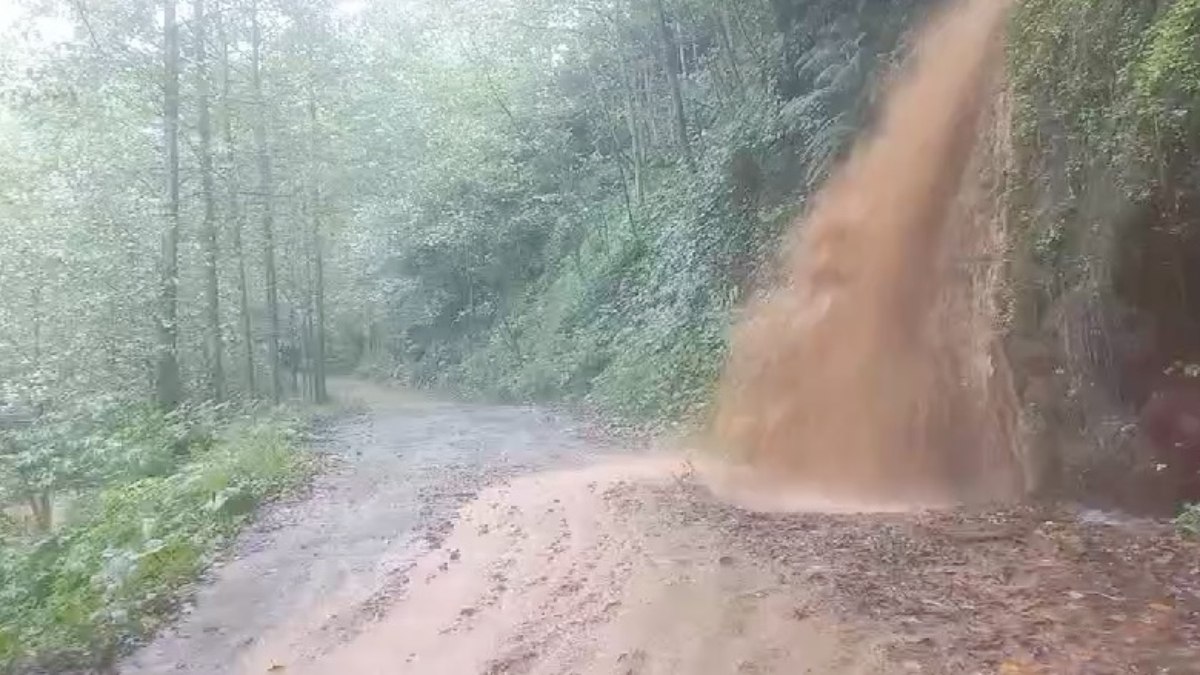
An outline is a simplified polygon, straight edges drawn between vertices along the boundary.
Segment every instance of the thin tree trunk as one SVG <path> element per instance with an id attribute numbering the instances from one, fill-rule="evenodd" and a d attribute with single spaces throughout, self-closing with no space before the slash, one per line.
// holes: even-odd
<path id="1" fill-rule="evenodd" d="M 325 325 L 326 321 L 325 310 L 324 261 L 321 213 L 320 166 L 318 148 L 318 109 L 316 99 L 315 86 L 310 82 L 308 107 L 310 120 L 311 206 L 311 240 L 315 279 L 312 298 L 313 304 L 313 344 L 312 363 L 313 395 L 315 403 L 322 404 L 328 401 L 325 366 L 326 352 Z M 316 65 L 313 59 L 312 68 Z"/>
<path id="2" fill-rule="evenodd" d="M 299 214 L 299 220 L 307 225 L 299 241 L 295 258 L 303 260 L 302 271 L 295 274 L 297 293 L 303 300 L 296 312 L 298 316 L 298 343 L 300 350 L 299 362 L 303 385 L 302 394 L 305 401 L 316 401 L 316 386 L 314 362 L 315 342 L 313 317 L 315 301 L 314 268 L 314 226 L 313 206 L 315 202 L 311 188 L 312 178 L 310 174 L 306 179 L 310 184 Z M 310 132 L 310 153 L 313 146 Z"/>
<path id="3" fill-rule="evenodd" d="M 328 401 L 326 362 L 326 319 L 323 239 L 316 215 L 314 213 L 314 221 L 317 234 L 314 253 L 315 275 L 315 320 L 316 324 L 314 365 L 315 391 L 316 403 L 322 404 Z"/>
<path id="4" fill-rule="evenodd" d="M 751 38 L 739 3 L 732 4 L 731 24 L 735 24 L 741 36 L 743 44 L 745 44 L 750 52 L 757 68 L 760 83 L 764 86 L 769 86 L 772 80 L 772 69 L 767 57 L 755 40 Z"/>
<path id="5" fill-rule="evenodd" d="M 626 210 L 631 233 L 637 236 L 639 231 L 631 200 L 629 184 L 623 164 L 624 158 L 617 132 L 617 124 L 609 110 L 592 69 L 588 68 L 587 71 L 589 84 L 598 107 L 604 116 L 609 137 L 613 147 L 614 164 L 618 171 L 623 200 Z"/>
<path id="6" fill-rule="evenodd" d="M 202 237 L 205 283 L 205 297 L 207 350 L 209 358 L 209 394 L 215 402 L 224 399 L 224 387 L 223 346 L 221 332 L 218 268 L 218 242 L 215 212 L 215 192 L 213 170 L 212 139 L 209 92 L 209 76 L 207 58 L 207 21 L 205 0 L 194 0 L 193 11 L 197 108 L 199 139 L 199 156 L 203 201 L 203 223 L 201 233 Z"/>
<path id="7" fill-rule="evenodd" d="M 650 66 L 646 65 L 640 72 L 641 78 L 640 96 L 643 110 L 647 111 L 646 120 L 647 135 L 649 139 L 649 148 L 656 150 L 661 146 L 661 134 L 658 126 L 656 111 L 651 96 L 653 75 Z"/>
<path id="8" fill-rule="evenodd" d="M 253 97 L 257 110 L 254 130 L 259 176 L 259 194 L 261 201 L 261 208 L 266 304 L 268 319 L 267 343 L 272 399 L 277 404 L 282 401 L 282 387 L 279 350 L 280 324 L 278 305 L 278 286 L 275 256 L 273 186 L 271 159 L 267 143 L 267 121 L 266 104 L 262 89 L 261 36 L 257 2 L 251 2 L 252 28 L 251 45 Z"/>
<path id="9" fill-rule="evenodd" d="M 318 397 L 315 361 L 315 330 L 313 313 L 310 308 L 304 314 L 304 328 L 305 343 L 304 347 L 305 355 L 304 362 L 308 365 L 305 374 L 306 380 L 305 387 L 308 400 L 316 402 Z"/>
<path id="10" fill-rule="evenodd" d="M 739 54 L 732 36 L 730 27 L 731 21 L 728 7 L 722 3 L 718 3 L 715 21 L 718 35 L 733 81 L 735 90 L 744 89 L 745 85 L 739 67 Z"/>
<path id="11" fill-rule="evenodd" d="M 244 219 L 239 201 L 240 184 L 233 124 L 232 77 L 229 55 L 229 41 L 223 18 L 217 25 L 221 48 L 223 128 L 225 151 L 227 194 L 226 225 L 232 233 L 232 245 L 237 264 L 237 279 L 239 306 L 239 330 L 243 351 L 243 368 L 245 372 L 247 393 L 252 399 L 256 394 L 256 378 L 247 275 L 247 267 L 243 244 Z"/>
<path id="12" fill-rule="evenodd" d="M 690 143 L 679 72 L 681 65 L 673 33 L 668 24 L 663 0 L 655 0 L 658 22 L 658 28 L 665 68 L 673 105 L 675 128 L 679 150 L 692 169 L 695 163 Z"/>
<path id="13" fill-rule="evenodd" d="M 32 295 L 32 311 L 33 363 L 35 372 L 40 372 L 42 367 L 42 323 L 43 323 L 41 310 L 42 306 L 42 282 L 40 278 L 36 280 Z"/>
<path id="14" fill-rule="evenodd" d="M 633 79 L 634 75 L 630 71 L 630 66 L 626 63 L 622 63 L 622 78 L 625 90 L 626 116 L 627 130 L 630 136 L 631 150 L 631 158 L 635 200 L 639 206 L 643 205 L 645 200 L 645 179 L 644 172 L 645 154 L 644 143 L 638 119 Z"/>
<path id="15" fill-rule="evenodd" d="M 179 45 L 175 0 L 164 0 L 164 149 L 166 169 L 166 197 L 162 243 L 162 263 L 160 289 L 160 307 L 156 377 L 156 395 L 159 405 L 167 409 L 175 408 L 182 400 L 182 388 L 178 357 L 178 324 L 177 320 L 179 217 L 180 198 L 179 179 Z"/>
<path id="16" fill-rule="evenodd" d="M 40 534 L 47 534 L 53 529 L 53 502 L 50 490 L 42 490 L 28 496 L 28 502 L 34 521 L 35 530 Z"/>

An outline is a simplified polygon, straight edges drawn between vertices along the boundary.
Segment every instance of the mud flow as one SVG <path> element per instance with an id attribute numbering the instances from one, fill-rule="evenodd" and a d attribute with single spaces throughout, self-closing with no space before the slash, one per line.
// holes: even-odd
<path id="1" fill-rule="evenodd" d="M 807 495 L 803 504 L 852 501 L 885 507 L 909 504 L 928 505 L 1013 498 L 1022 494 L 1024 483 L 1014 444 L 1014 404 L 996 344 L 987 286 L 962 273 L 955 259 L 986 244 L 965 185 L 1002 52 L 1002 33 L 1009 2 L 973 0 L 935 18 L 920 37 L 908 65 L 893 84 L 876 130 L 857 146 L 794 229 L 781 260 L 783 281 L 753 301 L 735 334 L 714 423 L 715 444 L 744 463 L 746 471 Z"/>

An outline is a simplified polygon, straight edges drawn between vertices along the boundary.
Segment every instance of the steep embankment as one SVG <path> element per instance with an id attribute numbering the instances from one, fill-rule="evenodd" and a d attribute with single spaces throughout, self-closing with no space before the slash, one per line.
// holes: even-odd
<path id="1" fill-rule="evenodd" d="M 1173 511 L 1181 501 L 1200 499 L 1194 480 L 1200 440 L 1186 419 L 1200 414 L 1198 379 L 1188 377 L 1189 365 L 1200 361 L 1200 232 L 1194 224 L 1200 201 L 1193 170 L 1200 120 L 1200 1 L 1155 2 L 1026 0 L 1018 3 L 1010 35 L 1009 62 L 1011 113 L 1007 168 L 997 183 L 1009 243 L 1005 324 L 1027 442 L 1044 486 L 1126 507 Z"/>

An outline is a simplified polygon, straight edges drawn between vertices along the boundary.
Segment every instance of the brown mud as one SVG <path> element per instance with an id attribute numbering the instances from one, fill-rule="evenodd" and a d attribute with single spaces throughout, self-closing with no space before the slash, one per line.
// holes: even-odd
<path id="1" fill-rule="evenodd" d="M 331 467 L 306 498 L 277 506 L 243 537 L 197 593 L 180 623 L 122 663 L 122 673 L 331 673 L 529 674 L 808 673 L 820 674 L 961 673 L 1200 673 L 1200 546 L 1180 540 L 1165 524 L 1068 509 L 872 514 L 763 514 L 737 508 L 713 497 L 696 462 L 676 453 L 622 453 L 578 423 L 533 409 L 469 406 L 414 400 L 377 387 L 345 384 L 340 390 L 369 400 L 366 410 L 333 425 L 320 445 Z"/>
<path id="2" fill-rule="evenodd" d="M 240 673 L 260 673 L 274 667 L 295 673 L 671 674 L 782 673 L 876 674 L 895 673 L 1200 673 L 1200 546 L 1180 542 L 1168 527 L 1094 512 L 1043 508 L 883 515 L 761 514 L 730 507 L 712 498 L 687 460 L 662 454 L 646 459 L 610 458 L 587 468 L 544 472 L 497 484 L 462 509 L 445 541 L 406 568 L 404 590 L 380 617 L 326 650 L 301 655 L 296 646 L 312 644 L 305 615 L 275 630 L 239 660 Z M 329 604 L 317 616 L 347 611 Z"/>
<path id="3" fill-rule="evenodd" d="M 1002 32 L 1009 2 L 994 0 L 968 0 L 935 19 L 918 40 L 908 66 L 894 82 L 877 128 L 856 148 L 798 224 L 781 262 L 784 281 L 752 303 L 735 334 L 713 424 L 716 444 L 766 475 L 781 478 L 822 499 L 927 505 L 1017 498 L 1027 488 L 1016 447 L 1015 409 L 993 333 L 997 327 L 986 302 L 970 295 L 990 292 L 960 273 L 954 256 L 980 247 L 971 237 L 987 238 L 987 227 L 975 228 L 971 206 L 963 202 L 969 182 L 964 179 L 980 146 L 980 129 L 993 93 L 991 85 L 1002 55 Z"/>

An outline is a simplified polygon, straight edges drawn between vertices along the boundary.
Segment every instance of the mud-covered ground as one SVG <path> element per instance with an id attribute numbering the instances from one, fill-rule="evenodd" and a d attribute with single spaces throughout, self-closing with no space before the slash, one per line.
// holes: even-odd
<path id="1" fill-rule="evenodd" d="M 719 502 L 683 456 L 617 448 L 565 418 L 532 409 L 481 407 L 426 402 L 357 384 L 350 393 L 368 402 L 363 413 L 333 426 L 322 443 L 332 467 L 307 498 L 276 507 L 240 541 L 177 626 L 123 664 L 126 673 L 619 673 L 1200 673 L 1200 547 L 1178 540 L 1168 526 L 1068 508 L 1031 508 L 997 512 L 874 515 L 754 514 Z"/>
<path id="2" fill-rule="evenodd" d="M 337 381 L 335 395 L 357 413 L 346 415 L 323 430 L 316 444 L 327 468 L 305 495 L 269 508 L 210 574 L 176 626 L 126 660 L 119 669 L 123 673 L 231 673 L 280 627 L 304 620 L 310 629 L 291 657 L 298 658 L 326 650 L 375 620 L 402 596 L 406 581 L 405 570 L 449 532 L 456 511 L 487 485 L 547 467 L 578 466 L 604 448 L 590 428 L 546 411 L 517 407 L 489 407 L 439 402 L 364 383 Z"/>

